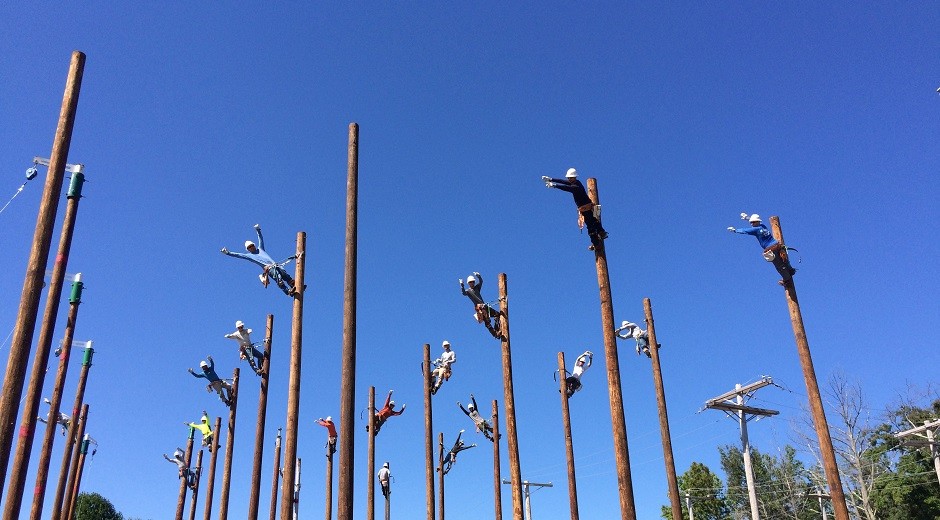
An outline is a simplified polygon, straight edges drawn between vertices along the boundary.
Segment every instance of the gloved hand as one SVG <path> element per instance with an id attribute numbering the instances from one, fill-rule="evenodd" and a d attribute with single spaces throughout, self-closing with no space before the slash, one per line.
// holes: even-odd
<path id="1" fill-rule="evenodd" d="M 735 231 L 735 228 L 731 226 L 730 225 L 727 229 L 728 231 L 733 232 Z"/>
<path id="2" fill-rule="evenodd" d="M 260 225 L 258 224 L 253 225 L 254 229 L 259 230 L 260 230 Z"/>
<path id="3" fill-rule="evenodd" d="M 748 214 L 743 212 L 740 214 L 740 218 L 743 220 L 748 220 Z"/>
<path id="4" fill-rule="evenodd" d="M 550 181 L 547 181 L 546 183 L 546 187 L 549 188 L 553 188 L 555 185 L 555 183 Z"/>
<path id="5" fill-rule="evenodd" d="M 541 179 L 542 181 L 547 182 L 551 180 L 551 177 L 547 176 L 542 176 Z"/>
<path id="6" fill-rule="evenodd" d="M 461 278 L 458 280 L 460 285 L 463 286 L 464 286 L 464 282 L 462 278 Z"/>
<path id="7" fill-rule="evenodd" d="M 221 253 L 226 254 L 230 253 L 229 252 L 228 249 L 223 247 L 221 250 Z"/>

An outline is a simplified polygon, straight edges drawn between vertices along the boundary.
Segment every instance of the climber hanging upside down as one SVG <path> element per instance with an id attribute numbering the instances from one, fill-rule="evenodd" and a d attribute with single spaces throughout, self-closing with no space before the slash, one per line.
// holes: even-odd
<path id="1" fill-rule="evenodd" d="M 250 334 L 252 333 L 252 329 L 245 328 L 244 323 L 240 320 L 235 322 L 236 331 L 225 335 L 225 338 L 237 340 L 239 347 L 240 358 L 247 361 L 253 370 L 257 375 L 261 375 L 264 357 L 264 353 L 257 348 L 251 341 Z"/>
<path id="2" fill-rule="evenodd" d="M 275 262 L 265 250 L 263 238 L 260 225 L 255 224 L 254 228 L 257 233 L 258 241 L 257 245 L 250 241 L 245 242 L 246 253 L 234 253 L 225 248 L 220 249 L 223 254 L 247 260 L 261 266 L 263 270 L 259 277 L 263 285 L 267 287 L 269 283 L 269 279 L 273 279 L 278 287 L 289 296 L 297 295 L 300 291 L 295 287 L 295 283 L 283 266 L 295 259 L 296 255 L 290 257 L 279 263 Z"/>
<path id="3" fill-rule="evenodd" d="M 483 278 L 479 272 L 475 272 L 467 278 L 467 283 L 468 289 L 464 284 L 463 279 L 459 279 L 459 284 L 461 289 L 461 293 L 469 298 L 473 302 L 475 311 L 474 317 L 478 323 L 483 323 L 494 338 L 501 339 L 499 318 L 500 312 L 485 302 L 481 295 L 481 291 L 483 283 Z M 489 321 L 492 317 L 493 322 Z"/>
<path id="4" fill-rule="evenodd" d="M 61 433 L 63 436 L 67 434 L 71 425 L 71 417 L 68 415 L 60 411 L 56 420 L 55 423 L 61 426 L 62 430 Z M 37 421 L 44 423 L 48 422 L 47 418 L 41 417 L 37 417 Z M 51 406 L 51 402 L 47 398 L 43 398 L 45 403 Z"/>
<path id="5" fill-rule="evenodd" d="M 568 398 L 572 397 L 574 393 L 580 390 L 582 385 L 580 379 L 586 369 L 590 367 L 593 361 L 593 353 L 590 351 L 586 351 L 576 359 L 576 361 L 570 375 L 566 379 L 566 393 Z"/>

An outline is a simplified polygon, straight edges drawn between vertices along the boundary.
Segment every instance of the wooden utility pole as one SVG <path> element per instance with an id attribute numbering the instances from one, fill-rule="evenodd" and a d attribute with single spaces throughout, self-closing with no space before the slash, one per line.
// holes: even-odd
<path id="1" fill-rule="evenodd" d="M 665 465 L 667 477 L 667 484 L 672 510 L 672 517 L 676 519 L 682 518 L 681 506 L 670 433 L 667 411 L 666 400 L 659 356 L 659 343 L 657 342 L 650 299 L 645 297 L 643 300 L 652 366 L 654 384 L 657 398 L 658 410 Z"/>
<path id="2" fill-rule="evenodd" d="M 79 165 L 72 176 L 67 196 L 66 212 L 61 231 L 57 254 L 53 266 L 50 284 L 26 395 L 19 435 L 8 486 L 7 497 L 3 515 L 4 520 L 18 520 L 20 512 L 35 433 L 36 419 L 49 358 L 67 265 L 68 261 L 84 176 Z M 80 301 L 70 298 L 70 305 L 65 335 L 68 342 L 72 342 Z M 50 403 L 50 417 L 58 417 L 60 403 Z M 47 424 L 47 430 L 54 430 L 55 419 Z M 48 456 L 45 461 L 48 468 Z"/>
<path id="3" fill-rule="evenodd" d="M 38 215 L 18 312 L 10 347 L 5 375 L 0 393 L 0 482 L 5 482 L 14 434 L 14 426 L 19 410 L 28 358 L 33 337 L 41 294 L 44 284 L 44 278 L 58 206 L 58 198 L 62 186 L 83 74 L 85 55 L 75 50 L 72 55 L 62 104 Z"/>
<path id="4" fill-rule="evenodd" d="M 494 503 L 495 511 L 494 520 L 502 520 L 501 485 L 500 465 L 501 461 L 500 456 L 500 444 L 498 405 L 497 400 L 492 400 L 492 414 L 494 461 Z"/>
<path id="5" fill-rule="evenodd" d="M 71 491 L 75 485 L 78 469 L 78 462 L 80 454 L 81 442 L 80 440 L 69 453 L 64 454 L 73 458 L 68 466 L 68 474 L 67 483 L 63 490 L 62 505 L 61 509 L 54 512 L 53 518 L 61 518 L 64 520 L 72 520 L 68 514 L 70 510 Z M 78 424 L 75 433 L 77 438 L 81 439 L 85 432 L 89 406 L 86 402 L 82 407 Z"/>
<path id="6" fill-rule="evenodd" d="M 235 367 L 233 377 L 233 384 L 232 384 L 230 412 L 227 429 L 227 433 L 225 451 L 225 456 L 222 479 L 222 487 L 220 495 L 220 520 L 227 520 L 229 500 L 232 460 L 233 456 L 236 419 L 240 374 L 240 369 Z"/>
<path id="7" fill-rule="evenodd" d="M 70 470 L 74 448 L 81 438 L 84 428 L 84 417 L 87 411 L 87 404 L 83 406 L 84 394 L 94 352 L 91 342 L 89 342 L 88 347 L 85 349 L 72 412 L 72 424 L 66 435 L 66 443 L 64 448 L 62 461 L 51 513 L 52 520 L 60 520 L 61 516 L 65 509 L 64 503 L 67 487 L 67 478 L 72 475 Z M 80 408 L 82 412 L 82 419 L 77 424 L 76 419 L 79 415 Z M 82 425 L 76 428 L 76 424 Z"/>
<path id="8" fill-rule="evenodd" d="M 356 356 L 356 309 L 357 263 L 358 183 L 358 154 L 359 126 L 352 122 L 349 126 L 346 214 L 346 228 L 344 294 L 343 345 L 341 364 L 341 430 L 339 435 L 340 453 L 339 482 L 337 509 L 337 520 L 353 520 L 354 441 Z"/>
<path id="9" fill-rule="evenodd" d="M 325 492 L 325 520 L 331 520 L 332 512 L 332 499 L 333 477 L 333 451 L 328 445 L 326 458 L 327 458 L 325 483 L 326 487 Z"/>
<path id="10" fill-rule="evenodd" d="M 291 351 L 289 367 L 288 399 L 287 418 L 285 428 L 283 480 L 281 494 L 281 509 L 280 516 L 281 520 L 292 520 L 293 492 L 297 454 L 297 445 L 301 380 L 303 304 L 305 295 L 305 280 L 304 276 L 306 259 L 305 254 L 306 232 L 298 232 L 296 244 L 295 281 L 296 292 L 294 296 L 291 335 Z"/>
<path id="11" fill-rule="evenodd" d="M 199 449 L 197 456 L 195 473 L 196 475 L 194 488 L 192 489 L 191 504 L 189 520 L 195 520 L 196 516 L 196 511 L 198 499 L 198 493 L 201 481 L 202 473 L 202 466 L 203 450 Z"/>
<path id="12" fill-rule="evenodd" d="M 426 510 L 427 520 L 434 520 L 435 499 L 434 494 L 433 445 L 433 438 L 432 405 L 430 371 L 430 345 L 426 343 L 423 347 L 423 352 L 422 373 L 424 388 L 424 394 L 425 414 L 424 418 L 425 426 L 426 470 Z"/>
<path id="13" fill-rule="evenodd" d="M 77 499 L 79 495 L 84 466 L 88 449 L 90 442 L 90 438 L 87 432 L 78 448 L 79 457 L 76 464 L 77 472 L 75 482 L 71 492 L 71 497 L 69 503 L 69 509 L 67 518 L 71 519 L 74 518 L 77 506 Z"/>
<path id="14" fill-rule="evenodd" d="M 213 500 L 215 474 L 218 451 L 219 443 L 219 437 L 221 425 L 221 417 L 217 417 L 214 424 L 212 446 L 210 453 L 210 460 L 208 477 L 208 481 L 206 486 L 205 497 L 204 520 L 210 520 Z"/>
<path id="15" fill-rule="evenodd" d="M 366 516 L 367 520 L 374 520 L 374 480 L 371 476 L 374 474 L 375 440 L 376 433 L 375 430 L 376 425 L 375 416 L 375 386 L 370 386 L 369 391 L 368 420 L 369 424 L 368 439 L 368 448 L 367 469 L 368 473 L 367 484 L 367 507 Z"/>
<path id="16" fill-rule="evenodd" d="M 59 416 L 73 339 L 78 307 L 81 302 L 81 296 L 83 285 L 80 273 L 75 276 L 71 287 L 69 316 L 63 341 L 52 395 L 50 400 L 49 417 L 43 437 L 43 442 L 39 458 L 30 515 L 30 520 L 40 520 L 42 513 L 52 449 L 57 424 L 55 419 Z M 72 421 L 77 418 L 73 414 Z"/>
<path id="17" fill-rule="evenodd" d="M 748 414 L 752 416 L 771 416 L 779 414 L 779 411 L 757 408 L 744 405 L 744 398 L 757 390 L 773 383 L 769 376 L 765 376 L 761 380 L 742 387 L 739 383 L 733 390 L 706 401 L 706 408 L 725 411 L 728 415 L 738 420 L 741 433 L 742 451 L 746 480 L 748 488 L 752 520 L 759 520 L 759 509 L 750 454 L 750 447 L 747 429 Z M 735 401 L 731 401 L 733 397 Z"/>
<path id="18" fill-rule="evenodd" d="M 184 512 L 188 485 L 187 487 L 188 479 L 185 473 L 180 477 L 180 485 L 178 495 L 178 500 L 175 515 L 175 520 L 182 520 Z M 190 427 L 185 453 L 184 460 L 187 472 L 190 470 L 191 464 L 194 440 L 194 428 Z"/>
<path id="19" fill-rule="evenodd" d="M 785 295 L 807 391 L 813 421 L 820 444 L 820 453 L 829 488 L 834 514 L 836 520 L 849 520 L 849 516 L 827 421 L 825 414 L 801 313 L 795 285 L 795 279 L 791 279 L 785 286 Z M 770 220 L 774 238 L 781 244 L 785 244 L 778 216 L 772 216 Z"/>
<path id="20" fill-rule="evenodd" d="M 270 513 L 269 520 L 275 520 L 277 511 L 277 500 L 278 496 L 280 471 L 281 443 L 281 430 L 279 427 L 275 443 L 275 456 L 273 468 L 272 486 L 270 506 Z"/>
<path id="21" fill-rule="evenodd" d="M 512 372 L 512 366 L 510 342 L 507 279 L 505 273 L 499 273 L 499 293 L 500 315 L 497 319 L 497 329 L 500 333 L 501 343 L 503 375 L 504 397 L 506 412 L 507 443 L 509 454 L 511 480 L 512 484 L 513 520 L 523 520 L 522 483 L 519 457 Z"/>
<path id="22" fill-rule="evenodd" d="M 622 520 L 636 520 L 636 512 L 633 492 L 626 427 L 625 422 L 618 352 L 616 342 L 610 281 L 604 240 L 599 240 L 594 252 L 600 296 L 601 321 L 605 347 L 605 353 L 615 458 L 617 471 L 621 514 Z M 599 200 L 596 179 L 588 178 L 589 197 L 595 205 L 599 205 Z"/>
<path id="23" fill-rule="evenodd" d="M 565 442 L 568 477 L 569 505 L 572 520 L 579 520 L 575 467 L 568 398 L 567 393 L 565 356 L 563 352 L 557 353 L 563 427 Z"/>
<path id="24" fill-rule="evenodd" d="M 249 520 L 257 520 L 259 511 L 260 493 L 260 485 L 265 429 L 267 399 L 270 370 L 271 348 L 274 315 L 268 314 L 266 324 L 266 332 L 264 342 L 264 359 L 261 367 L 259 401 L 256 428 L 256 438 L 251 480 L 248 516 Z"/>
<path id="25" fill-rule="evenodd" d="M 437 520 L 445 520 L 444 499 L 444 450 L 443 435 L 442 431 L 439 435 L 439 447 L 438 466 L 437 471 L 439 472 L 438 479 L 438 515 Z"/>

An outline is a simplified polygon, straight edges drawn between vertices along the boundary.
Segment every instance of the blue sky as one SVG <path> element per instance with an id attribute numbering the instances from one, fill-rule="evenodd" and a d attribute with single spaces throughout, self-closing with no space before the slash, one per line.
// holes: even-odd
<path id="1" fill-rule="evenodd" d="M 88 389 L 89 431 L 102 446 L 86 468 L 82 488 L 105 494 L 125 515 L 166 519 L 176 506 L 176 471 L 160 457 L 186 441 L 184 422 L 225 410 L 185 369 L 212 353 L 222 374 L 238 366 L 234 342 L 222 338 L 239 318 L 259 332 L 268 313 L 276 315 L 263 487 L 268 490 L 274 431 L 285 423 L 290 301 L 273 287 L 262 289 L 253 265 L 218 254 L 222 246 L 237 250 L 260 222 L 273 257 L 290 255 L 297 231 L 306 231 L 308 248 L 299 455 L 303 460 L 301 511 L 323 511 L 323 431 L 312 420 L 339 412 L 347 124 L 361 125 L 357 406 L 364 410 L 370 384 L 380 396 L 390 387 L 408 411 L 388 423 L 378 438 L 377 461 L 390 460 L 394 478 L 393 515 L 410 518 L 424 505 L 423 428 L 420 365 L 422 344 L 451 340 L 458 357 L 454 377 L 435 398 L 435 430 L 480 441 L 455 403 L 473 392 L 481 403 L 502 398 L 499 344 L 471 319 L 471 304 L 458 292 L 457 279 L 480 270 L 488 298 L 495 298 L 498 272 L 508 273 L 518 427 L 523 478 L 556 484 L 532 495 L 536 518 L 567 515 L 565 463 L 555 371 L 556 353 L 603 352 L 594 260 L 577 228 L 570 196 L 543 188 L 540 175 L 561 176 L 569 166 L 599 180 L 616 320 L 642 321 L 642 297 L 653 301 L 678 472 L 696 460 L 718 469 L 717 445 L 738 443 L 737 426 L 718 412 L 698 412 L 705 400 L 767 373 L 792 392 L 767 387 L 753 403 L 781 410 L 781 416 L 752 425 L 751 441 L 764 452 L 784 445 L 806 395 L 783 295 L 753 239 L 728 233 L 741 211 L 780 216 L 787 241 L 801 251 L 797 285 L 818 377 L 841 371 L 861 381 L 873 413 L 936 377 L 937 351 L 929 342 L 938 323 L 936 243 L 924 229 L 938 220 L 939 113 L 938 10 L 929 2 L 853 5 L 720 3 L 526 3 L 465 6 L 418 3 L 215 5 L 27 2 L 0 7 L 0 198 L 13 195 L 34 155 L 49 156 L 71 50 L 83 50 L 87 60 L 69 162 L 85 164 L 87 178 L 68 270 L 85 274 L 86 288 L 75 339 L 94 339 L 97 351 Z M 600 355 L 571 404 L 581 512 L 586 518 L 614 518 L 618 507 L 603 359 Z M 656 518 L 667 499 L 650 365 L 623 343 L 620 358 L 638 518 Z M 4 255 L 0 260 L 0 335 L 13 328 L 42 185 L 37 179 L 0 215 Z M 447 476 L 448 519 L 479 518 L 492 510 L 491 456 L 482 441 Z M 257 387 L 246 373 L 239 411 L 230 514 L 242 518 L 247 507 Z M 361 419 L 356 426 L 356 512 L 364 511 L 366 437 Z M 79 364 L 74 360 L 65 402 L 70 403 Z M 503 488 L 504 509 L 511 512 L 509 488 Z M 52 454 L 56 473 L 61 442 Z"/>

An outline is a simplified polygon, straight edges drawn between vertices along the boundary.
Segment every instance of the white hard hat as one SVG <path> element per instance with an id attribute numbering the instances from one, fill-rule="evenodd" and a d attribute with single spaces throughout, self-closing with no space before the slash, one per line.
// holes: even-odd
<path id="1" fill-rule="evenodd" d="M 475 407 L 472 403 L 468 405 L 468 410 L 471 411 L 475 410 Z"/>
<path id="2" fill-rule="evenodd" d="M 239 320 L 235 322 L 236 329 L 244 326 L 244 323 L 240 320 Z"/>
<path id="3" fill-rule="evenodd" d="M 467 281 L 468 283 L 473 282 L 475 283 L 476 282 L 476 278 L 472 275 L 470 275 L 467 277 Z"/>
<path id="4" fill-rule="evenodd" d="M 390 405 L 391 407 L 395 406 L 395 401 L 390 401 L 389 403 L 389 407 Z"/>
<path id="5" fill-rule="evenodd" d="M 209 366 L 207 362 L 205 361 L 201 361 L 199 366 L 204 368 Z"/>
<path id="6" fill-rule="evenodd" d="M 577 175 L 577 170 L 574 168 L 569 168 L 566 173 L 566 178 L 577 178 L 578 174 Z"/>
<path id="7" fill-rule="evenodd" d="M 387 468 L 389 467 L 389 463 L 387 462 L 386 461 L 383 465 L 383 467 Z"/>
<path id="8" fill-rule="evenodd" d="M 444 340 L 442 344 L 442 347 L 450 347 L 451 343 L 447 340 Z"/>
<path id="9" fill-rule="evenodd" d="M 250 249 L 256 246 L 255 245 L 252 241 L 246 241 L 245 244 L 244 243 L 246 249 Z"/>
<path id="10" fill-rule="evenodd" d="M 627 328 L 630 324 L 630 322 L 625 320 L 621 322 L 621 328 Z"/>
<path id="11" fill-rule="evenodd" d="M 332 420 L 331 416 L 327 416 L 326 420 L 327 422 L 331 422 Z"/>
<path id="12" fill-rule="evenodd" d="M 757 214 L 752 214 L 748 219 L 749 222 L 761 222 L 761 219 L 759 215 Z"/>

